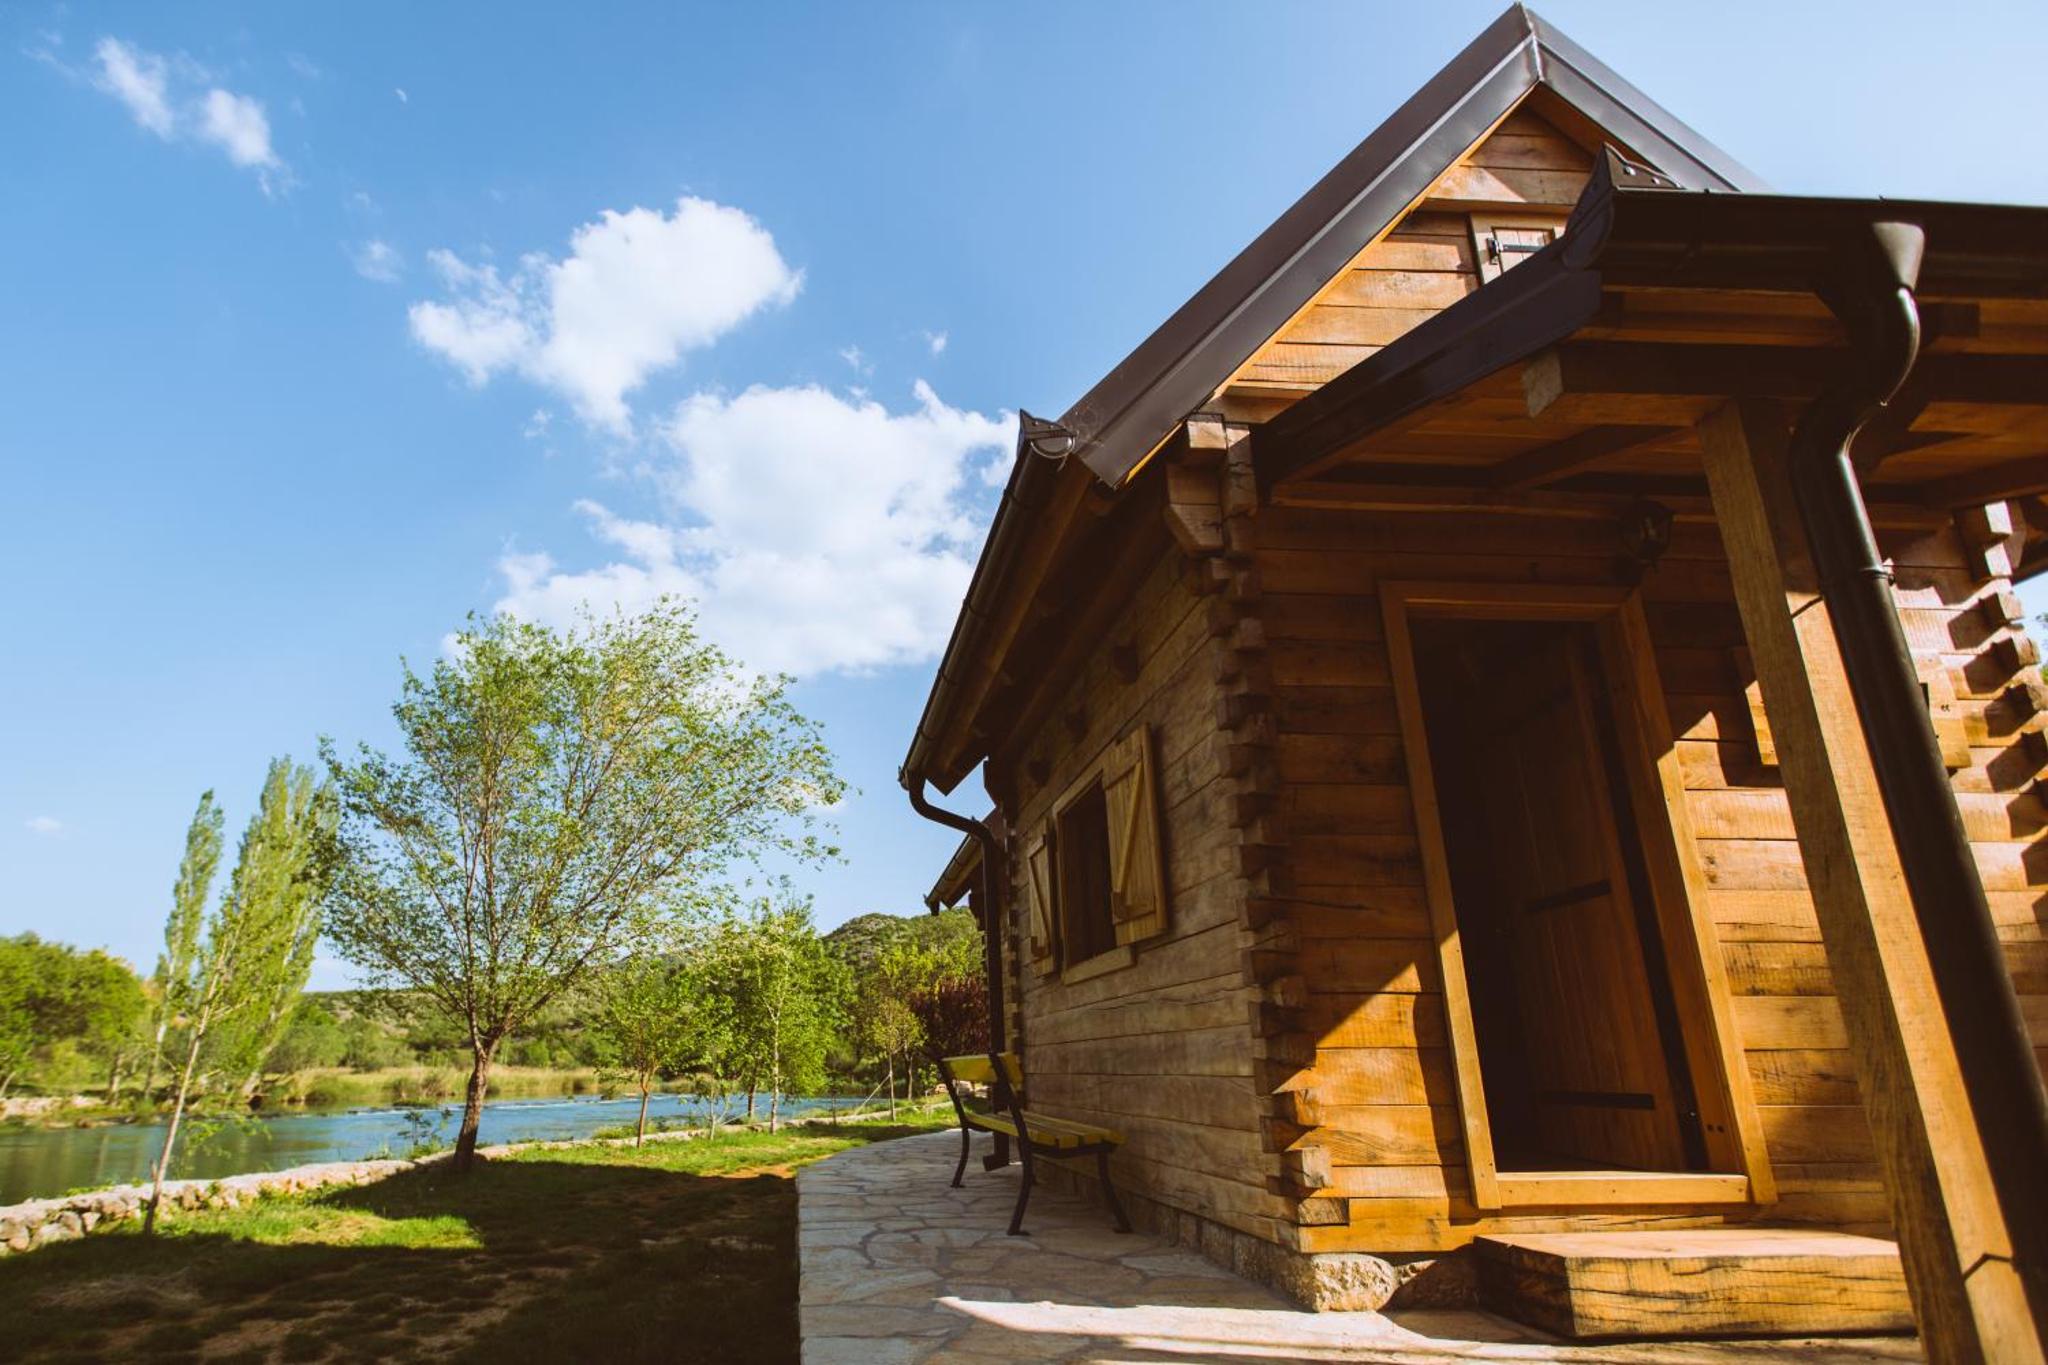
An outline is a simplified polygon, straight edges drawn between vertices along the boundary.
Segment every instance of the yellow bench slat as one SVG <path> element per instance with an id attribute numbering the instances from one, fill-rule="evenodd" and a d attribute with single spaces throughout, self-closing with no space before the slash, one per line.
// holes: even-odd
<path id="1" fill-rule="evenodd" d="M 1026 1127 L 1034 1143 L 1043 1146 L 1064 1149 L 1106 1142 L 1115 1145 L 1122 1145 L 1124 1139 L 1122 1134 L 1114 1130 L 1025 1111 Z M 980 1130 L 1018 1136 L 1014 1122 L 1005 1116 L 969 1111 L 967 1115 L 969 1126 Z"/>

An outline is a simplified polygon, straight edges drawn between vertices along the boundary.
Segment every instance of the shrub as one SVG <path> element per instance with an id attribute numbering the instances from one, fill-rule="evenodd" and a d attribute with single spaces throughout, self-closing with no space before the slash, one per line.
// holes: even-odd
<path id="1" fill-rule="evenodd" d="M 956 976 L 942 979 L 929 988 L 913 993 L 908 1004 L 921 1025 L 927 1054 L 934 1058 L 983 1052 L 988 1049 L 989 1015 L 986 983 L 980 976 Z"/>

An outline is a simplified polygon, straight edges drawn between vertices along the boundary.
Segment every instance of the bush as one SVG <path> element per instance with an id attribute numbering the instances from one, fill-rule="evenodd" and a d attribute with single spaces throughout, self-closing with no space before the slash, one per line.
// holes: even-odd
<path id="1" fill-rule="evenodd" d="M 986 981 L 978 976 L 946 977 L 928 989 L 913 993 L 908 1004 L 921 1025 L 928 1055 L 935 1058 L 985 1052 L 989 1045 L 989 1013 Z"/>

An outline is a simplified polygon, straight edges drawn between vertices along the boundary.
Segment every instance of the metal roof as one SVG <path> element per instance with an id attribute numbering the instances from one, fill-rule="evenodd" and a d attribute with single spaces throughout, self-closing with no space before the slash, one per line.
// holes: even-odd
<path id="1" fill-rule="evenodd" d="M 1066 412 L 1058 424 L 1077 435 L 1074 452 L 1098 480 L 1118 488 L 1172 430 L 1507 113 L 1538 87 L 1548 90 L 1685 188 L 1751 191 L 1764 188 L 1755 176 L 1521 4 L 1514 4 Z M 993 606 L 1009 588 L 1010 570 L 1025 544 L 1032 541 L 1064 461 L 1031 458 L 1021 431 L 1017 458 L 899 776 L 906 787 L 925 780 L 944 732 L 956 721 L 967 664 L 981 650 Z M 929 774 L 941 791 L 950 791 L 966 770 L 963 762 Z"/>

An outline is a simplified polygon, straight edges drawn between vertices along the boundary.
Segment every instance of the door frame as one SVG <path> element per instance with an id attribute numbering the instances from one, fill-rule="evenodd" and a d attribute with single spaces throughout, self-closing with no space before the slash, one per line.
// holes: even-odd
<path id="1" fill-rule="evenodd" d="M 1628 588 L 1537 584 L 1394 582 L 1378 591 L 1443 993 L 1462 1133 L 1475 1206 L 1486 1211 L 1523 1207 L 1770 1203 L 1777 1197 L 1717 937 L 1706 907 L 1706 884 L 1640 595 Z M 1410 627 L 1416 618 L 1592 624 L 1612 700 L 1628 798 L 1633 811 L 1710 1164 L 1712 1172 L 1498 1172 L 1484 1088 Z"/>

